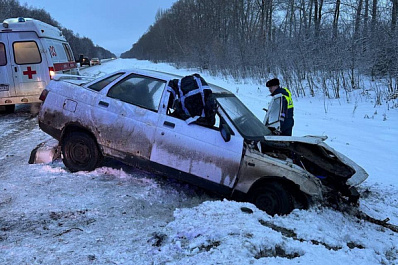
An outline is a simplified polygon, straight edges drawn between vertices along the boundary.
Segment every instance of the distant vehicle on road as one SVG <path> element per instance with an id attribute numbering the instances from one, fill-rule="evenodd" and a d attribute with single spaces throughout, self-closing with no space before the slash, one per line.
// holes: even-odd
<path id="1" fill-rule="evenodd" d="M 90 60 L 92 66 L 97 65 L 101 65 L 101 62 L 99 58 L 92 58 L 91 61 Z"/>
<path id="2" fill-rule="evenodd" d="M 228 198 L 252 202 L 259 208 L 270 214 L 287 214 L 295 207 L 306 207 L 311 200 L 318 201 L 340 198 L 344 198 L 355 204 L 360 197 L 355 187 L 364 181 L 368 175 L 360 166 L 324 143 L 326 137 L 308 136 L 303 137 L 287 136 L 276 136 L 232 93 L 218 86 L 210 85 L 212 98 L 215 102 L 214 123 L 204 124 L 194 120 L 185 119 L 180 116 L 177 107 L 182 101 L 184 110 L 189 108 L 194 99 L 181 97 L 181 92 L 189 86 L 183 86 L 182 77 L 176 75 L 144 70 L 121 70 L 82 85 L 78 85 L 64 81 L 52 81 L 43 92 L 41 96 L 43 102 L 38 118 L 40 128 L 59 141 L 65 166 L 72 172 L 93 170 L 101 164 L 103 157 L 111 157 L 132 165 L 182 180 L 218 193 Z M 177 83 L 181 87 L 178 93 L 171 89 Z M 200 90 L 205 91 L 196 78 Z"/>
<path id="3" fill-rule="evenodd" d="M 83 57 L 81 61 L 80 62 L 80 66 L 86 65 L 90 66 L 91 65 L 90 60 L 88 57 Z"/>

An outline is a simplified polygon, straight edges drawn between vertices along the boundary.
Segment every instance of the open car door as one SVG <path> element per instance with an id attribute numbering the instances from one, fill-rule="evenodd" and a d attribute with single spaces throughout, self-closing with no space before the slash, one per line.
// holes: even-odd
<path id="1" fill-rule="evenodd" d="M 282 99 L 283 95 L 281 94 L 276 94 L 272 99 L 269 104 L 269 106 L 263 122 L 271 131 L 275 131 L 276 130 L 280 131 L 281 129 L 281 119 L 282 103 Z"/>

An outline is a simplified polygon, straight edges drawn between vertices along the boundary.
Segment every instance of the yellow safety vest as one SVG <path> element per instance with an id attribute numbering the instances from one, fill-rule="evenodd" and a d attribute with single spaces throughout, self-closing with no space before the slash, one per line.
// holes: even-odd
<path id="1" fill-rule="evenodd" d="M 283 95 L 285 98 L 287 102 L 287 109 L 290 109 L 294 107 L 291 93 L 287 88 L 283 88 L 288 94 L 288 96 L 287 96 L 283 94 Z"/>

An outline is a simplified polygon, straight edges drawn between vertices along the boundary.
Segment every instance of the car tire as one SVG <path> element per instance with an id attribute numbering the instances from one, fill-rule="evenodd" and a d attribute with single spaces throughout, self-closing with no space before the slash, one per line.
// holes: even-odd
<path id="1" fill-rule="evenodd" d="M 95 169 L 102 161 L 102 155 L 95 140 L 91 136 L 86 133 L 82 132 L 71 132 L 64 137 L 61 142 L 61 149 L 63 157 L 63 162 L 68 169 L 72 172 L 83 171 L 91 171 Z"/>
<path id="2" fill-rule="evenodd" d="M 273 217 L 276 214 L 280 215 L 284 215 L 288 214 L 292 211 L 294 207 L 294 203 L 293 196 L 285 186 L 278 182 L 274 181 L 272 182 L 268 182 L 257 188 L 256 188 L 251 192 L 250 201 L 257 206 L 257 208 L 266 212 Z"/>

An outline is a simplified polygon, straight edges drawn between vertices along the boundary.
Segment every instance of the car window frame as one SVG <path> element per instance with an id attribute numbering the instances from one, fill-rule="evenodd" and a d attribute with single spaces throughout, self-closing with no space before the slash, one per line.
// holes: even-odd
<path id="1" fill-rule="evenodd" d="M 219 104 L 219 108 L 221 108 L 225 114 L 242 137 L 247 140 L 253 140 L 255 141 L 263 139 L 264 136 L 267 136 L 272 135 L 270 129 L 265 126 L 250 110 L 246 105 L 242 103 L 238 97 L 232 94 L 229 95 L 225 94 L 216 94 L 216 97 Z M 264 134 L 263 136 L 262 134 L 256 135 L 248 135 L 246 130 L 242 130 L 243 127 L 237 125 L 235 120 L 231 116 L 229 111 L 227 110 L 225 105 L 221 103 L 219 99 L 224 99 L 229 98 L 236 98 L 234 99 L 240 102 L 240 104 L 239 105 L 243 107 L 241 110 L 244 110 L 248 116 L 253 118 L 257 120 L 257 122 L 256 120 L 257 125 L 263 124 L 265 129 Z M 243 117 L 245 116 L 241 116 L 239 117 Z"/>
<path id="2" fill-rule="evenodd" d="M 161 110 L 160 105 L 163 99 L 163 94 L 165 90 L 166 86 L 168 82 L 167 80 L 161 79 L 154 77 L 135 73 L 131 73 L 124 77 L 116 83 L 111 86 L 108 90 L 106 94 L 107 97 L 124 102 L 131 105 L 145 109 L 159 113 L 160 108 Z M 154 101 L 153 107 L 155 108 L 149 108 L 148 106 L 144 106 L 118 97 L 111 96 L 110 93 L 113 89 L 114 88 L 129 79 L 134 78 L 143 78 L 150 79 L 163 83 L 160 87 L 155 90 L 161 92 L 156 105 Z M 155 94 L 154 92 L 152 96 Z"/>
<path id="3" fill-rule="evenodd" d="M 0 47 L 3 46 L 3 49 L 0 49 L 0 66 L 5 66 L 7 65 L 7 61 L 6 48 L 5 43 L 1 42 L 0 42 Z M 5 63 L 3 65 L 2 61 L 3 62 Z M 3 58 L 3 61 L 2 60 Z"/>
<path id="4" fill-rule="evenodd" d="M 123 72 L 119 72 L 121 73 L 116 73 L 100 80 L 96 82 L 92 83 L 91 83 L 86 87 L 89 89 L 98 92 L 102 91 L 102 90 L 113 82 L 120 78 L 121 77 L 126 73 Z M 111 81 L 107 83 L 100 89 L 99 90 L 92 88 L 92 86 L 104 81 L 105 80 L 115 76 L 118 76 Z"/>
<path id="5" fill-rule="evenodd" d="M 170 91 L 165 91 L 168 93 L 167 97 L 164 101 L 164 103 L 167 103 L 166 108 L 166 116 L 171 118 L 186 121 L 181 117 L 177 115 L 176 115 L 174 107 L 174 101 L 175 100 L 171 101 L 172 97 L 174 97 L 173 93 Z M 216 121 L 214 125 L 210 126 L 207 125 L 203 123 L 195 121 L 191 123 L 199 126 L 213 130 L 220 131 L 222 123 L 226 123 L 219 110 L 219 108 L 217 108 L 216 115 L 215 114 Z"/>

